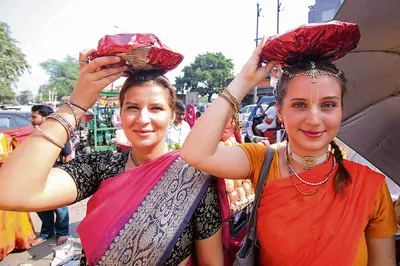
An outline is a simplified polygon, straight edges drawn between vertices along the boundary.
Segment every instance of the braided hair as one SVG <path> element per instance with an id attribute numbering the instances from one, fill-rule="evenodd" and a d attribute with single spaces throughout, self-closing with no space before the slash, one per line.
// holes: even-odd
<path id="1" fill-rule="evenodd" d="M 292 79 L 294 74 L 304 73 L 312 68 L 311 62 L 301 61 L 296 63 L 287 67 L 283 68 L 283 74 L 282 74 L 274 92 L 276 99 L 279 105 L 283 106 L 283 101 L 286 95 L 289 81 Z M 334 179 L 333 185 L 335 190 L 338 194 L 343 195 L 343 191 L 346 186 L 351 183 L 351 175 L 345 167 L 343 163 L 343 156 L 341 151 L 338 145 L 332 140 L 330 144 L 334 151 L 334 157 L 337 163 L 339 168 L 337 173 Z M 315 68 L 323 71 L 331 73 L 338 76 L 333 76 L 337 81 L 341 89 L 341 102 L 343 108 L 343 97 L 347 90 L 346 85 L 347 81 L 343 73 L 337 69 L 335 65 L 329 62 L 325 61 L 315 61 Z"/>
<path id="2" fill-rule="evenodd" d="M 343 155 L 338 145 L 332 140 L 330 144 L 334 151 L 333 155 L 337 163 L 339 168 L 337 173 L 334 179 L 334 183 L 333 184 L 335 189 L 337 193 L 343 195 L 343 191 L 346 186 L 351 183 L 351 176 L 347 169 L 345 167 L 343 163 Z"/>

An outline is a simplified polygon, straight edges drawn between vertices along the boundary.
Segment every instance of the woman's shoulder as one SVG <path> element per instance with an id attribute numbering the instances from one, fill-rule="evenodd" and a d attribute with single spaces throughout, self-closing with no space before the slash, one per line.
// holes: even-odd
<path id="1" fill-rule="evenodd" d="M 265 154 L 268 148 L 268 147 L 262 144 L 254 143 L 243 143 L 238 145 L 241 148 L 247 153 L 255 154 L 259 155 L 260 154 Z"/>
<path id="2" fill-rule="evenodd" d="M 382 182 L 385 178 L 385 176 L 381 173 L 377 171 L 372 169 L 368 166 L 360 163 L 349 160 L 344 159 L 343 162 L 344 167 L 348 170 L 351 176 L 355 176 L 353 177 L 358 180 L 363 179 L 370 181 L 374 180 L 378 182 Z"/>

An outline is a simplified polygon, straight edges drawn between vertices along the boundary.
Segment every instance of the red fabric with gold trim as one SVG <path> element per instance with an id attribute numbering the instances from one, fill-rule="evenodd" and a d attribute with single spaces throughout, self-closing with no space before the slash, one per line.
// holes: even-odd
<path id="1" fill-rule="evenodd" d="M 165 73 L 177 67 L 183 61 L 183 55 L 173 51 L 159 40 L 154 34 L 147 33 L 143 34 L 135 33 L 137 34 L 128 34 L 106 35 L 101 39 L 99 40 L 97 50 L 89 57 L 89 61 L 99 57 L 116 55 L 121 57 L 122 61 L 113 65 L 127 65 L 131 66 L 131 71 L 146 70 L 159 70 Z M 133 59 L 129 61 L 129 55 Z"/>
<path id="2" fill-rule="evenodd" d="M 347 53 L 356 48 L 360 38 L 360 33 L 358 25 L 353 23 L 334 21 L 323 23 L 313 23 L 304 25 L 280 35 L 269 38 L 263 48 L 261 59 L 262 62 L 279 61 L 281 66 L 285 66 L 293 64 L 301 60 L 314 61 L 323 60 L 332 61 L 336 60 L 346 55 Z"/>

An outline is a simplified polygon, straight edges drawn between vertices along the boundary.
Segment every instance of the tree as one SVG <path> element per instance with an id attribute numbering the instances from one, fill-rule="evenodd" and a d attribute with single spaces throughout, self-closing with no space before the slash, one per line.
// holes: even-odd
<path id="1" fill-rule="evenodd" d="M 25 91 L 21 91 L 19 95 L 17 96 L 17 100 L 21 105 L 25 105 L 31 103 L 33 99 L 33 95 L 31 91 L 29 90 L 23 90 Z"/>
<path id="2" fill-rule="evenodd" d="M 208 53 L 198 55 L 193 63 L 183 68 L 183 76 L 178 76 L 175 81 L 175 85 L 178 93 L 184 93 L 188 91 L 197 91 L 202 96 L 206 96 L 209 103 L 213 94 L 218 92 L 226 87 L 226 80 L 233 77 L 233 73 L 234 65 L 231 59 L 227 59 L 222 53 Z"/>
<path id="3" fill-rule="evenodd" d="M 78 63 L 76 59 L 70 56 L 66 56 L 64 60 L 60 61 L 53 59 L 48 60 L 40 64 L 50 77 L 49 82 L 50 82 L 49 86 L 41 86 L 39 89 L 39 94 L 41 94 L 43 98 L 47 98 L 51 90 L 52 93 L 56 92 L 58 99 L 64 96 L 70 95 L 72 91 L 75 86 L 79 71 Z"/>
<path id="4" fill-rule="evenodd" d="M 5 22 L 0 22 L 0 103 L 6 104 L 15 103 L 15 94 L 12 89 L 12 87 L 18 80 L 20 76 L 24 74 L 25 71 L 29 71 L 30 67 L 27 62 L 25 53 L 24 55 L 17 45 L 19 43 L 11 37 L 11 32 L 9 27 Z"/>
<path id="5" fill-rule="evenodd" d="M 14 104 L 15 102 L 15 94 L 11 88 L 10 88 L 9 84 L 4 84 L 0 83 L 0 104 Z"/>

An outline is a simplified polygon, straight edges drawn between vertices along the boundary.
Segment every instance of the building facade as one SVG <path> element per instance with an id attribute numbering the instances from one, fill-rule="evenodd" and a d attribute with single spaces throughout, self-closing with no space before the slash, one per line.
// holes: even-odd
<path id="1" fill-rule="evenodd" d="M 333 19 L 340 7 L 344 0 L 315 0 L 315 5 L 309 6 L 308 18 L 308 22 L 311 23 L 316 23 L 329 21 Z"/>

